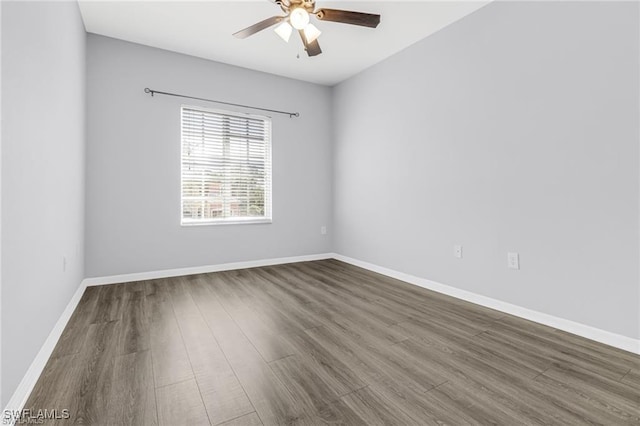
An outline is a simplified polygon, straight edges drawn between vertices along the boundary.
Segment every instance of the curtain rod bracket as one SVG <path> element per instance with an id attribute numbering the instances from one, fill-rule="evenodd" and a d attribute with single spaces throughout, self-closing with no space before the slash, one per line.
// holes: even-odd
<path id="1" fill-rule="evenodd" d="M 289 115 L 289 118 L 300 117 L 300 112 L 290 112 L 270 109 L 245 105 L 226 102 L 215 100 L 184 95 L 173 93 L 154 90 L 147 87 L 144 90 L 144 92 L 149 94 L 153 97 L 156 93 L 158 94 L 177 97 L 215 103 L 226 105 L 239 107 L 269 112 L 280 114 Z"/>

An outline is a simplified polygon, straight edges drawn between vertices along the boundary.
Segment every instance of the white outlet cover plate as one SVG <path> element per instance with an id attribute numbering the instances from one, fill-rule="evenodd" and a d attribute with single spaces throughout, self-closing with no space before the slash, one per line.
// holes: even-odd
<path id="1" fill-rule="evenodd" d="M 514 252 L 509 252 L 508 255 L 508 268 L 517 270 L 520 269 L 519 264 L 519 254 Z"/>

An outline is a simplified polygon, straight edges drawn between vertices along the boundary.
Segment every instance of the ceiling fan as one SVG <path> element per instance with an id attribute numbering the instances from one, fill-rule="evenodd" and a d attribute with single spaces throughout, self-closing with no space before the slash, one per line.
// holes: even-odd
<path id="1" fill-rule="evenodd" d="M 292 32 L 295 28 L 299 33 L 308 55 L 313 56 L 319 55 L 322 51 L 317 40 L 322 32 L 310 22 L 310 15 L 315 16 L 318 20 L 336 22 L 373 28 L 377 27 L 380 22 L 381 15 L 333 9 L 315 9 L 315 0 L 273 0 L 282 10 L 287 15 L 271 17 L 233 34 L 235 37 L 243 39 L 272 26 L 279 24 L 274 30 L 285 42 L 289 41 Z"/>

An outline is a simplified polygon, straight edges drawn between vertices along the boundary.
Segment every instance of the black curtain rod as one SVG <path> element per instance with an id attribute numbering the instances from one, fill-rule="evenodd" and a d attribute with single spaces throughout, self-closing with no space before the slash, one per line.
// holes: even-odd
<path id="1" fill-rule="evenodd" d="M 151 94 L 152 97 L 156 94 L 178 97 L 197 100 L 214 103 L 245 108 L 275 113 L 287 115 L 291 118 L 300 116 L 299 112 L 290 112 L 263 108 L 220 101 L 178 94 L 173 93 L 154 90 L 149 88 L 145 88 L 143 92 Z"/>

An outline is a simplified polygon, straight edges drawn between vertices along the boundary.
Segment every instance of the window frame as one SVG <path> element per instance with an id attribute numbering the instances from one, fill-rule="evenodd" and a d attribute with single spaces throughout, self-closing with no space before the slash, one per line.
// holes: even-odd
<path id="1" fill-rule="evenodd" d="M 180 162 L 179 166 L 180 174 L 180 200 L 179 204 L 180 212 L 180 227 L 187 227 L 231 225 L 269 224 L 273 223 L 273 167 L 272 144 L 272 118 L 268 116 L 211 108 L 198 105 L 192 105 L 182 104 L 180 107 Z M 266 176 L 265 191 L 265 217 L 236 217 L 220 218 L 204 220 L 197 220 L 185 222 L 183 214 L 183 183 L 184 178 L 183 173 L 184 151 L 183 142 L 184 144 L 183 131 L 184 126 L 183 119 L 183 108 L 242 118 L 250 118 L 263 120 L 268 126 L 267 141 L 265 141 L 265 158 L 270 164 L 268 176 Z M 268 203 L 266 196 L 268 193 Z"/>

